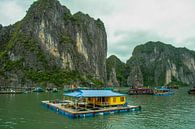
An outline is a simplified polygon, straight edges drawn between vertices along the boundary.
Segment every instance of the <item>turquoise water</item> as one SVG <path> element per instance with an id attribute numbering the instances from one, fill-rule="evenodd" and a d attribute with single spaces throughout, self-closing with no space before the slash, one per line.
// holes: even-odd
<path id="1" fill-rule="evenodd" d="M 62 99 L 62 92 L 58 93 L 41 93 L 39 94 L 35 93 L 15 95 L 0 95 L 0 129 L 195 129 L 195 95 L 188 95 L 186 91 L 190 88 L 181 88 L 172 96 L 165 97 L 153 96 L 127 96 L 129 104 L 134 105 L 139 105 L 143 107 L 141 112 L 113 114 L 104 116 L 91 117 L 87 118 L 79 119 L 69 119 L 44 108 L 40 105 L 42 100 L 55 99 Z"/>

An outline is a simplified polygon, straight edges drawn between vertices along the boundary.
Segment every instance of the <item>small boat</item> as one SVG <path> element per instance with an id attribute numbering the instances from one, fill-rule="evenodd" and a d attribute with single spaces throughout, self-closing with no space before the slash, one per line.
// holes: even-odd
<path id="1" fill-rule="evenodd" d="M 58 92 L 58 89 L 57 88 L 53 88 L 52 91 L 53 92 Z"/>
<path id="2" fill-rule="evenodd" d="M 73 92 L 79 90 L 79 88 L 64 88 L 64 92 Z"/>
<path id="3" fill-rule="evenodd" d="M 167 86 L 167 88 L 172 89 L 179 89 L 179 86 Z"/>
<path id="4" fill-rule="evenodd" d="M 64 88 L 64 92 L 73 92 L 77 90 L 78 90 L 76 85 L 65 85 Z"/>
<path id="5" fill-rule="evenodd" d="M 10 89 L 11 90 L 0 91 L 0 94 L 21 94 L 25 92 L 21 91 L 17 91 Z"/>
<path id="6" fill-rule="evenodd" d="M 152 89 L 145 87 L 140 87 L 138 88 L 130 88 L 128 92 L 129 95 L 153 95 L 154 93 L 153 89 Z"/>
<path id="7" fill-rule="evenodd" d="M 46 91 L 49 92 L 53 90 L 51 87 L 46 87 Z"/>
<path id="8" fill-rule="evenodd" d="M 12 93 L 16 93 L 16 91 L 11 89 L 10 92 Z"/>
<path id="9" fill-rule="evenodd" d="M 195 87 L 191 88 L 188 92 L 190 94 L 195 94 Z"/>
<path id="10" fill-rule="evenodd" d="M 35 92 L 44 92 L 44 91 L 41 87 L 37 87 L 32 91 Z"/>
<path id="11" fill-rule="evenodd" d="M 171 89 L 164 87 L 156 87 L 154 90 L 154 95 L 157 96 L 170 96 L 174 94 L 174 93 Z"/>
<path id="12" fill-rule="evenodd" d="M 71 85 L 69 86 L 64 86 L 64 92 L 73 92 L 79 90 L 86 90 L 91 88 L 85 87 L 80 87 L 75 85 Z"/>

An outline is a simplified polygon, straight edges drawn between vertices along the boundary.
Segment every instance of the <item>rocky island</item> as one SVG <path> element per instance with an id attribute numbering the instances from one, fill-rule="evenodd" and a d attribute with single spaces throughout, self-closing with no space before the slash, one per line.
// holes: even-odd
<path id="1" fill-rule="evenodd" d="M 107 45 L 107 36 L 103 22 L 99 19 L 96 20 L 88 15 L 81 12 L 71 14 L 70 10 L 66 7 L 61 5 L 58 0 L 38 0 L 32 4 L 24 18 L 13 25 L 7 26 L 0 26 L 0 84 L 3 86 L 24 86 L 40 84 L 45 85 L 62 85 L 66 83 L 70 83 L 76 81 L 76 80 L 89 81 L 102 84 L 106 81 L 106 67 Z"/>
<path id="2" fill-rule="evenodd" d="M 136 85 L 143 86 L 154 86 L 171 85 L 175 85 L 182 86 L 191 85 L 195 83 L 195 52 L 186 48 L 177 48 L 169 44 L 167 44 L 160 42 L 155 42 L 151 41 L 144 44 L 140 45 L 134 48 L 132 55 L 129 60 L 127 60 L 126 64 L 121 63 L 115 56 L 112 56 L 107 59 L 107 72 L 109 73 L 114 71 L 114 78 L 116 75 L 116 78 L 112 79 L 113 81 L 111 82 L 121 82 L 120 77 L 118 77 L 122 75 L 123 80 L 127 80 L 125 85 L 132 86 Z M 112 65 L 117 63 L 108 63 L 111 62 L 116 62 L 116 59 L 117 60 L 119 67 L 114 66 Z M 124 72 L 123 71 L 121 75 L 121 69 L 126 72 Z"/>

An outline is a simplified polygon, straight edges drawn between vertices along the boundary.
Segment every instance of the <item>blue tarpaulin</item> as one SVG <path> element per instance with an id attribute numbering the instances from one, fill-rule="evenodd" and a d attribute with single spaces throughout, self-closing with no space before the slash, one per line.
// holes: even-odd
<path id="1" fill-rule="evenodd" d="M 79 97 L 77 98 L 84 97 L 107 97 L 122 96 L 126 96 L 123 94 L 117 93 L 110 90 L 79 90 L 74 92 L 68 93 L 64 93 L 64 96 Z"/>

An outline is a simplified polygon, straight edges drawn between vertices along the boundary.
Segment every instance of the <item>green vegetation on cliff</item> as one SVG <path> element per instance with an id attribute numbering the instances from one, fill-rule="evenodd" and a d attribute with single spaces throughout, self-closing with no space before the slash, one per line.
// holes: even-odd
<path id="1" fill-rule="evenodd" d="M 47 71 L 39 71 L 27 70 L 26 69 L 25 74 L 28 78 L 29 79 L 35 82 L 41 83 L 42 84 L 47 83 L 51 83 L 56 85 L 61 86 L 64 84 L 70 84 L 74 82 L 77 82 L 79 80 L 81 81 L 82 80 L 81 76 L 78 71 L 70 71 L 59 69 L 60 70 L 56 69 L 57 70 Z"/>
<path id="2" fill-rule="evenodd" d="M 91 82 L 97 85 L 102 85 L 106 78 L 106 72 L 105 59 L 107 52 L 107 45 L 106 34 L 103 22 L 100 19 L 96 20 L 88 15 L 81 12 L 72 15 L 69 9 L 64 6 L 62 6 L 58 0 L 38 0 L 33 3 L 27 12 L 26 16 L 20 21 L 10 26 L 4 27 L 0 25 L 0 84 L 13 85 L 17 86 L 21 84 L 26 87 L 30 81 L 30 84 L 35 84 L 39 83 L 44 84 L 50 83 L 54 85 L 62 86 L 67 83 L 73 83 L 74 81 Z M 88 76 L 98 76 L 98 79 L 88 78 Z M 79 44 L 77 41 L 79 39 Z"/>
<path id="3" fill-rule="evenodd" d="M 189 50 L 185 48 L 176 48 L 171 45 L 162 43 L 163 42 L 154 42 L 150 41 L 145 44 L 137 46 L 134 50 L 133 53 L 132 57 L 127 61 L 127 65 L 129 69 L 134 69 L 135 66 L 131 65 L 136 63 L 136 67 L 140 67 L 140 72 L 143 77 L 143 81 L 144 85 L 152 86 L 163 85 L 187 85 L 195 83 L 193 77 L 194 79 L 195 69 L 194 70 L 195 66 L 194 62 L 195 60 L 194 52 Z"/>

